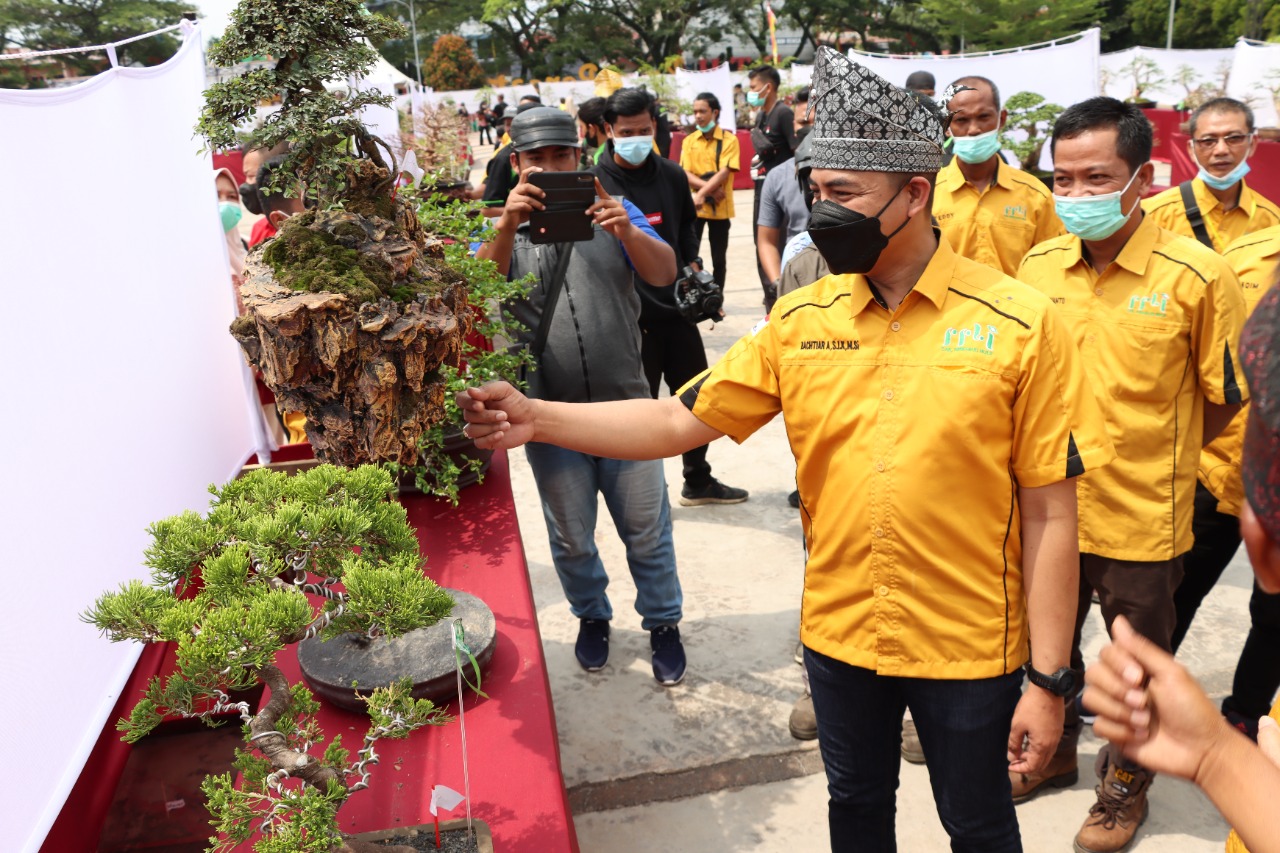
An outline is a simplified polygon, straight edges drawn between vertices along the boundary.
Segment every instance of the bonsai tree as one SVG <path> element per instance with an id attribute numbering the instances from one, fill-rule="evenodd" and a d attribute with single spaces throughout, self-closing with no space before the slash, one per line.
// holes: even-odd
<path id="1" fill-rule="evenodd" d="M 278 236 L 250 255 L 241 292 L 246 309 L 231 330 L 284 409 L 306 414 L 308 436 L 320 460 L 349 465 L 376 460 L 414 461 L 419 435 L 443 414 L 443 384 L 437 370 L 443 363 L 456 363 L 466 326 L 463 277 L 444 262 L 437 243 L 422 230 L 412 206 L 395 195 L 397 168 L 389 146 L 363 126 L 358 115 L 365 106 L 390 103 L 390 96 L 354 87 L 343 93 L 329 93 L 325 82 L 359 77 L 378 56 L 368 44 L 401 34 L 401 25 L 366 11 L 358 0 L 243 0 L 233 13 L 227 32 L 210 53 L 211 61 L 225 67 L 250 54 L 277 57 L 274 64 L 210 86 L 197 129 L 211 148 L 236 144 L 238 131 L 252 125 L 259 103 L 278 97 L 282 106 L 250 133 L 250 144 L 267 149 L 286 141 L 291 149 L 262 192 L 306 200 L 311 209 L 287 219 Z"/>
<path id="2" fill-rule="evenodd" d="M 1038 174 L 1042 149 L 1050 137 L 1053 125 L 1063 110 L 1061 106 L 1047 101 L 1043 96 L 1033 92 L 1020 92 L 1010 96 L 1005 105 L 1009 115 L 1000 139 L 1002 147 L 1013 151 L 1020 160 L 1021 169 Z"/>
<path id="3" fill-rule="evenodd" d="M 1144 97 L 1144 93 L 1147 89 L 1160 87 L 1168 82 L 1164 76 L 1158 63 L 1147 57 L 1138 55 L 1122 69 L 1122 73 L 1129 74 L 1134 83 L 1133 94 L 1126 101 L 1136 103 L 1147 103 L 1150 99 Z"/>
<path id="4" fill-rule="evenodd" d="M 237 750 L 238 788 L 230 773 L 206 778 L 203 788 L 218 836 L 210 840 L 210 850 L 230 850 L 259 832 L 258 853 L 324 853 L 345 848 L 335 815 L 350 794 L 367 787 L 379 738 L 403 738 L 416 729 L 449 720 L 428 701 L 412 699 L 408 681 L 373 691 L 367 700 L 372 723 L 353 763 L 337 735 L 327 747 L 314 718 L 318 705 L 304 686 L 290 683 L 275 662 L 278 652 L 303 639 L 355 631 L 377 641 L 436 623 L 452 610 L 452 598 L 422 573 L 423 560 L 403 506 L 388 499 L 394 488 L 389 474 L 373 465 L 348 470 L 323 465 L 292 477 L 260 469 L 220 488 L 210 487 L 213 498 L 205 516 L 190 511 L 152 524 L 144 562 L 151 570 L 151 583 L 134 580 L 101 597 L 82 617 L 115 641 L 176 643 L 176 671 L 166 679 L 154 678 L 129 717 L 116 724 L 126 742 L 137 742 L 169 716 L 201 719 L 211 726 L 230 711 L 243 721 L 247 749 Z M 261 683 L 270 689 L 270 700 L 258 712 L 228 697 Z"/>

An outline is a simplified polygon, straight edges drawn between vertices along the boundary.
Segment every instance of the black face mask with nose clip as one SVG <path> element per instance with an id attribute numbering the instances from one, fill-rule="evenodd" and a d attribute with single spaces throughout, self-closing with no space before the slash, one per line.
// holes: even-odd
<path id="1" fill-rule="evenodd" d="M 833 274 L 865 274 L 873 268 L 890 239 L 905 227 L 911 216 L 907 217 L 889 236 L 882 233 L 879 217 L 895 200 L 909 181 L 903 184 L 877 213 L 870 217 L 826 199 L 813 203 L 808 228 L 809 235 Z"/>
<path id="2" fill-rule="evenodd" d="M 239 185 L 238 190 L 243 207 L 251 213 L 257 215 L 262 215 L 260 199 L 255 185 L 246 182 Z"/>

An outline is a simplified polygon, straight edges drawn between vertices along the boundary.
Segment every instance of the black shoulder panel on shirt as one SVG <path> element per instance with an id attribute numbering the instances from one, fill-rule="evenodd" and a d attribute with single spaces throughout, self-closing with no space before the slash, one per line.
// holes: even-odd
<path id="1" fill-rule="evenodd" d="M 1203 283 L 1208 284 L 1207 279 L 1197 270 L 1192 266 L 1184 261 L 1179 260 L 1159 251 L 1153 251 L 1153 254 L 1164 258 L 1170 261 L 1183 266 L 1192 271 Z"/>
<path id="2" fill-rule="evenodd" d="M 1079 476 L 1086 472 L 1077 447 L 1075 442 L 1073 433 L 1069 433 L 1067 452 L 1066 477 L 1071 478 Z"/>
<path id="3" fill-rule="evenodd" d="M 782 319 L 784 319 L 797 310 L 806 307 L 815 307 L 821 309 L 826 309 L 831 307 L 837 303 L 840 299 L 851 296 L 851 292 L 840 292 L 830 301 L 824 304 L 813 302 L 804 302 L 796 305 L 788 310 L 782 315 Z"/>
<path id="4" fill-rule="evenodd" d="M 1012 320 L 1028 330 L 1031 328 L 1029 323 L 1013 315 L 1000 310 L 990 303 L 976 296 L 949 287 L 948 290 L 962 297 L 970 299 L 980 303 L 987 307 L 995 313 L 1008 319 Z"/>
<path id="5" fill-rule="evenodd" d="M 691 411 L 694 409 L 698 394 L 707 377 L 705 376 L 688 388 L 680 395 L 680 401 L 684 406 Z"/>
<path id="6" fill-rule="evenodd" d="M 1227 404 L 1239 404 L 1243 403 L 1242 393 L 1235 375 L 1230 343 L 1224 343 L 1224 398 Z"/>
<path id="7" fill-rule="evenodd" d="M 1034 257 L 1040 257 L 1056 251 L 1066 251 L 1069 246 L 1054 246 L 1042 250 L 1038 252 L 1030 252 L 1024 257 L 1024 261 Z"/>

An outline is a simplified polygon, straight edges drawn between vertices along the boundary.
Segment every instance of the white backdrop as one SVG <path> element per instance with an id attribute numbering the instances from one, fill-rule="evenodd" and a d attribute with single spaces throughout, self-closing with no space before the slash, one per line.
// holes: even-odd
<path id="1" fill-rule="evenodd" d="M 675 71 L 677 97 L 691 103 L 698 94 L 708 92 L 716 96 L 721 105 L 720 126 L 731 133 L 736 130 L 731 74 L 728 66 L 723 64 L 715 68 L 704 71 L 691 71 L 680 68 Z"/>
<path id="2" fill-rule="evenodd" d="M 1268 79 L 1268 75 L 1280 75 L 1280 44 L 1270 44 L 1252 43 L 1240 38 L 1234 48 L 1232 69 L 1227 91 L 1228 96 L 1250 103 L 1255 113 L 1256 127 L 1280 127 L 1280 120 L 1268 86 L 1280 85 L 1280 79 L 1274 78 Z"/>
<path id="3" fill-rule="evenodd" d="M 114 68 L 75 87 L 38 91 L 0 90 L 0 160 L 7 203 L 0 214 L 8 327 L 0 340 L 0 377 L 8 402 L 0 430 L 5 459 L 0 494 L 7 608 L 0 626 L 0 667 L 13 688 L 0 709 L 0 760 L 10 771 L 3 832 L 5 850 L 37 850 L 101 731 L 139 652 L 134 644 L 110 644 L 77 617 L 100 593 L 146 573 L 141 564 L 148 523 L 184 509 L 207 506 L 206 486 L 235 474 L 255 444 L 238 348 L 226 331 L 235 309 L 210 160 L 192 137 L 203 90 L 202 36 L 198 27 L 173 59 L 149 69 Z"/>
<path id="4" fill-rule="evenodd" d="M 1140 56 L 1155 62 L 1168 82 L 1144 89 L 1144 97 L 1162 104 L 1177 104 L 1187 95 L 1186 90 L 1171 79 L 1182 66 L 1190 66 L 1196 73 L 1199 83 L 1219 84 L 1222 70 L 1230 68 L 1233 58 L 1233 49 L 1173 50 L 1143 47 L 1135 47 L 1126 50 L 1104 54 L 1100 58 L 1101 68 L 1108 77 L 1102 93 L 1123 100 L 1133 95 L 1135 86 L 1132 75 L 1124 72 L 1124 68 Z"/>

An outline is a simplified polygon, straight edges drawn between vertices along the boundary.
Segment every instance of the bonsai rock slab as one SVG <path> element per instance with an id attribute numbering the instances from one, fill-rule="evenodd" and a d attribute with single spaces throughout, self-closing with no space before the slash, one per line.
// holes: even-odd
<path id="1" fill-rule="evenodd" d="M 327 641 L 314 638 L 298 643 L 298 662 L 308 686 L 325 701 L 354 712 L 365 713 L 366 705 L 358 696 L 367 696 L 375 689 L 406 677 L 413 679 L 413 697 L 443 704 L 457 696 L 455 657 L 451 637 L 453 620 L 461 618 L 467 642 L 482 669 L 491 660 L 496 639 L 496 622 L 492 612 L 479 598 L 461 591 L 448 589 L 456 604 L 450 616 L 433 626 L 411 631 L 393 640 L 370 640 L 362 634 L 345 634 Z M 464 675 L 475 682 L 474 669 L 469 661 L 464 661 Z"/>

